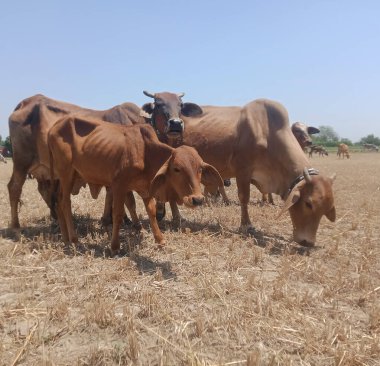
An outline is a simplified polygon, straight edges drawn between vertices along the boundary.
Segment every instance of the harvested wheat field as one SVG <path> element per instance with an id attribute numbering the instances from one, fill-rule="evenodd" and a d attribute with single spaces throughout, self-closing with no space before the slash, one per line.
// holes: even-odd
<path id="1" fill-rule="evenodd" d="M 97 201 L 92 200 L 87 189 L 73 198 L 73 210 L 80 239 L 78 246 L 65 246 L 52 228 L 48 210 L 38 194 L 35 180 L 28 180 L 23 191 L 20 215 L 23 230 L 20 242 L 11 241 L 6 230 L 10 218 L 7 188 L 12 166 L 11 162 L 0 165 L 1 238 L 0 243 L 0 365 L 330 365 L 380 365 L 380 154 L 356 153 L 348 160 L 339 159 L 334 155 L 312 158 L 314 167 L 330 175 L 338 173 L 334 186 L 338 219 L 334 224 L 323 218 L 319 229 L 317 246 L 313 249 L 302 248 L 290 240 L 292 229 L 289 215 L 277 218 L 282 203 L 276 196 L 276 206 L 260 205 L 258 192 L 252 187 L 250 213 L 257 230 L 256 238 L 248 237 L 238 232 L 240 216 L 235 183 L 226 190 L 233 203 L 227 207 L 217 203 L 197 210 L 181 209 L 183 220 L 179 229 L 172 228 L 169 220 L 161 224 L 168 243 L 164 251 L 156 249 L 142 202 L 138 198 L 138 208 L 144 228 L 140 237 L 128 229 L 122 230 L 123 257 L 115 259 L 108 256 L 109 238 L 99 225 L 105 194 Z"/>

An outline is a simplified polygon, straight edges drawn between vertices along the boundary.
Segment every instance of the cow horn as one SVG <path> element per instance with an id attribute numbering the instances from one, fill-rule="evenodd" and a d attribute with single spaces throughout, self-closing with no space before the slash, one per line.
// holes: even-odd
<path id="1" fill-rule="evenodd" d="M 305 167 L 303 171 L 304 175 L 304 177 L 307 183 L 311 183 L 311 178 L 309 174 L 308 169 Z"/>
<path id="2" fill-rule="evenodd" d="M 147 96 L 153 98 L 155 98 L 155 95 L 145 90 L 142 92 Z"/>
<path id="3" fill-rule="evenodd" d="M 179 93 L 176 95 L 180 98 L 181 98 L 186 94 L 184 93 Z"/>

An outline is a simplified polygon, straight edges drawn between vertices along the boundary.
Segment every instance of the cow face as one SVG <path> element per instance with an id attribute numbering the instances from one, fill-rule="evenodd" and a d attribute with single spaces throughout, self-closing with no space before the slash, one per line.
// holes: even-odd
<path id="1" fill-rule="evenodd" d="M 173 150 L 172 155 L 158 171 L 151 184 L 150 191 L 151 195 L 155 197 L 159 202 L 175 201 L 179 204 L 184 204 L 188 207 L 194 207 L 202 205 L 204 201 L 204 197 L 201 192 L 201 180 L 217 186 L 222 186 L 223 182 L 222 178 L 214 167 L 208 164 L 204 163 L 194 148 L 186 146 L 181 146 Z"/>
<path id="2" fill-rule="evenodd" d="M 336 214 L 332 189 L 332 184 L 335 177 L 312 176 L 308 176 L 295 186 L 287 198 L 282 212 L 288 209 L 293 223 L 293 236 L 295 241 L 304 246 L 314 246 L 316 239 L 316 233 L 322 216 L 325 215 L 332 223 L 336 218 Z"/>
<path id="3" fill-rule="evenodd" d="M 165 92 L 152 94 L 144 90 L 144 94 L 154 99 L 154 103 L 148 103 L 143 105 L 142 109 L 147 113 L 151 115 L 151 122 L 153 126 L 161 135 L 170 136 L 177 136 L 182 134 L 185 128 L 183 120 L 181 118 L 182 115 L 188 117 L 202 114 L 202 109 L 197 105 L 193 103 L 183 103 L 181 99 L 185 93 L 177 94 Z"/>
<path id="4" fill-rule="evenodd" d="M 291 129 L 293 133 L 301 147 L 303 149 L 308 146 L 312 145 L 312 141 L 310 136 L 309 135 L 318 133 L 321 131 L 317 128 L 313 127 L 309 127 L 305 124 L 300 122 L 295 122 L 291 127 Z"/>

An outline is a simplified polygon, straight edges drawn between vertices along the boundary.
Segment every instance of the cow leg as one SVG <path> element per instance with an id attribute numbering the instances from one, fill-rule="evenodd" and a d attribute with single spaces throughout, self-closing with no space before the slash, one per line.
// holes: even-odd
<path id="1" fill-rule="evenodd" d="M 125 203 L 131 216 L 132 221 L 134 229 L 141 231 L 142 226 L 137 215 L 136 208 L 136 202 L 133 194 L 131 190 L 130 192 L 127 192 Z"/>
<path id="2" fill-rule="evenodd" d="M 11 208 L 11 223 L 10 228 L 17 231 L 20 227 L 18 215 L 18 207 L 20 200 L 22 189 L 25 182 L 27 173 L 26 170 L 19 170 L 14 168 L 11 178 L 8 184 L 8 188 L 10 204 Z"/>
<path id="3" fill-rule="evenodd" d="M 172 222 L 175 226 L 179 226 L 182 218 L 179 211 L 178 206 L 175 201 L 169 201 L 172 213 Z"/>
<path id="4" fill-rule="evenodd" d="M 225 191 L 224 186 L 220 186 L 222 187 L 219 187 L 219 191 L 223 198 L 223 202 L 227 205 L 231 204 L 230 203 L 228 196 L 227 196 Z"/>
<path id="5" fill-rule="evenodd" d="M 62 237 L 62 241 L 66 244 L 70 244 L 69 237 L 65 216 L 62 209 L 62 194 L 60 190 L 58 193 L 58 197 L 56 207 L 57 216 L 60 229 Z"/>
<path id="6" fill-rule="evenodd" d="M 163 202 L 158 202 L 157 200 L 156 205 L 156 217 L 158 221 L 162 221 L 164 218 L 166 214 L 165 203 Z"/>
<path id="7" fill-rule="evenodd" d="M 117 187 L 113 188 L 112 221 L 112 228 L 111 251 L 111 256 L 119 255 L 120 249 L 120 239 L 119 234 L 121 223 L 123 219 L 125 211 L 124 210 L 124 205 L 126 198 L 126 194 L 122 188 Z"/>
<path id="8" fill-rule="evenodd" d="M 246 174 L 247 175 L 241 175 L 236 177 L 237 186 L 238 190 L 238 196 L 240 201 L 241 209 L 241 225 L 240 229 L 245 232 L 249 231 L 253 229 L 249 216 L 248 211 L 248 205 L 250 197 L 250 182 L 251 180 L 250 175 Z"/>
<path id="9" fill-rule="evenodd" d="M 165 245 L 165 241 L 162 232 L 160 231 L 156 217 L 156 209 L 155 200 L 151 197 L 147 197 L 149 198 L 143 198 L 144 203 L 149 217 L 151 227 L 156 244 L 157 243 L 161 246 Z"/>
<path id="10" fill-rule="evenodd" d="M 74 228 L 73 218 L 72 214 L 71 205 L 71 189 L 72 188 L 68 189 L 66 187 L 62 187 L 61 203 L 61 207 L 64 219 L 66 223 L 67 233 L 68 231 L 68 237 L 69 243 L 76 243 L 78 242 L 78 238 Z"/>
<path id="11" fill-rule="evenodd" d="M 107 187 L 106 189 L 106 193 L 104 209 L 103 214 L 101 218 L 101 223 L 104 227 L 105 226 L 111 225 L 112 221 L 112 206 L 113 196 L 112 191 L 111 189 Z M 128 226 L 131 222 L 124 210 L 124 221 Z"/>

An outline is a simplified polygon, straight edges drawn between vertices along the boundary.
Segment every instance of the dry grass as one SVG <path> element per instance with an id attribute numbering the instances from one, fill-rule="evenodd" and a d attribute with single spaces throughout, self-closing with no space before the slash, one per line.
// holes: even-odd
<path id="1" fill-rule="evenodd" d="M 166 220 L 162 225 L 168 240 L 166 250 L 156 250 L 141 201 L 138 206 L 143 219 L 144 232 L 139 238 L 127 229 L 122 233 L 125 256 L 120 259 L 109 259 L 107 246 L 110 240 L 98 225 L 104 200 L 93 201 L 86 190 L 73 199 L 73 209 L 80 235 L 80 244 L 75 247 L 64 246 L 51 228 L 47 209 L 38 195 L 35 181 L 26 181 L 20 216 L 24 230 L 20 242 L 11 241 L 3 229 L 0 241 L 0 365 L 264 365 L 380 365 L 380 154 L 357 154 L 348 160 L 340 160 L 333 156 L 312 159 L 314 166 L 328 174 L 337 173 L 335 188 L 338 221 L 332 224 L 323 218 L 319 232 L 317 249 L 305 251 L 290 241 L 291 224 L 288 216 L 275 220 L 281 206 L 278 198 L 275 207 L 256 204 L 259 196 L 252 188 L 250 211 L 258 231 L 257 238 L 246 237 L 237 232 L 240 214 L 234 183 L 227 193 L 236 202 L 229 206 L 216 205 L 195 211 L 181 210 L 185 220 L 179 230 L 174 230 Z M 0 228 L 6 229 L 9 219 L 9 209 L 6 185 L 10 177 L 11 163 L 0 165 L 0 199 L 2 210 Z"/>

